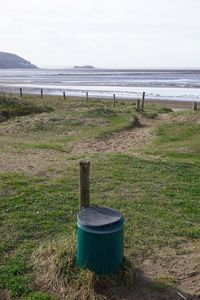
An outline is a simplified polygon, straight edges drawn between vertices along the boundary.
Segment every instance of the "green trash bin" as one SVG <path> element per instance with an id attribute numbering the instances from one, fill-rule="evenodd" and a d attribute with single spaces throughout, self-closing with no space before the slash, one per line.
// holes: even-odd
<path id="1" fill-rule="evenodd" d="M 77 265 L 81 268 L 85 268 L 89 269 L 93 271 L 97 274 L 113 274 L 118 272 L 122 264 L 123 260 L 123 232 L 124 220 L 120 212 L 108 208 L 102 207 L 98 207 L 94 208 L 86 208 L 79 212 L 77 217 L 78 231 L 77 256 L 76 259 Z"/>

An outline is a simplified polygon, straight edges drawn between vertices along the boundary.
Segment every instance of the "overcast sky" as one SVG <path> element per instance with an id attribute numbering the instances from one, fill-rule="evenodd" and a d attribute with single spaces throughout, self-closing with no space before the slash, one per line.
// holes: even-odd
<path id="1" fill-rule="evenodd" d="M 158 68 L 165 67 L 169 68 L 200 67 L 200 0 L 0 0 L 1 7 L 0 14 L 0 51 L 15 53 L 40 66 L 68 66 L 90 64 L 97 67 L 130 68 Z"/>

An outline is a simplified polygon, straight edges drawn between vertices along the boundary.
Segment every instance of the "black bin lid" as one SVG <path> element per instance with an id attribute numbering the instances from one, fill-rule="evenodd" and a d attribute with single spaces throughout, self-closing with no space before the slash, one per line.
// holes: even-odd
<path id="1" fill-rule="evenodd" d="M 81 210 L 80 213 L 79 211 L 77 218 L 79 223 L 85 226 L 94 227 L 102 227 L 111 226 L 115 224 L 119 223 L 122 218 L 122 216 L 120 212 L 115 210 L 103 207 L 96 207 L 90 208 L 92 207 Z"/>

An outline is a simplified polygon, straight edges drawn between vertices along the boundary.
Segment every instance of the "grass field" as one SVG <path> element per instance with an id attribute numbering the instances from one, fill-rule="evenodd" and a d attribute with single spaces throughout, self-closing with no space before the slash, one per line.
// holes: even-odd
<path id="1" fill-rule="evenodd" d="M 0 116 L 2 116 L 0 127 L 0 299 L 7 299 L 140 299 L 181 299 L 178 290 L 190 299 L 197 299 L 200 294 L 199 272 L 200 244 L 200 196 L 200 113 L 191 111 L 173 112 L 159 105 L 147 104 L 144 112 L 136 113 L 134 102 L 118 101 L 115 108 L 110 100 L 86 100 L 77 98 L 45 97 L 41 99 L 35 96 L 23 96 L 23 100 L 9 96 L 0 96 Z M 76 232 L 76 216 L 79 206 L 79 160 L 88 157 L 91 161 L 91 203 L 115 208 L 121 211 L 125 219 L 125 254 L 129 267 L 125 266 L 120 275 L 105 279 L 97 278 L 88 271 L 78 271 L 74 264 Z M 122 279 L 126 276 L 134 282 L 126 286 Z M 63 272 L 63 266 L 69 271 Z"/>

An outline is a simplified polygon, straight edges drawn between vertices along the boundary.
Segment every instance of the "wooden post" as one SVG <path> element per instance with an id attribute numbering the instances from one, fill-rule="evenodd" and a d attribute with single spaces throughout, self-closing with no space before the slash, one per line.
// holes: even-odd
<path id="1" fill-rule="evenodd" d="M 65 91 L 63 91 L 63 99 L 65 99 L 66 98 L 65 93 Z"/>
<path id="2" fill-rule="evenodd" d="M 82 209 L 90 206 L 90 161 L 86 160 L 83 160 L 79 162 L 80 166 L 80 210 Z"/>
<path id="3" fill-rule="evenodd" d="M 88 92 L 86 92 L 86 101 L 88 101 Z"/>
<path id="4" fill-rule="evenodd" d="M 197 109 L 197 102 L 193 102 L 193 110 L 196 111 Z"/>
<path id="5" fill-rule="evenodd" d="M 41 89 L 41 98 L 43 98 L 43 89 Z"/>
<path id="6" fill-rule="evenodd" d="M 145 96 L 145 92 L 143 92 L 142 99 L 141 108 L 142 112 L 144 110 L 144 106 Z"/>
<path id="7" fill-rule="evenodd" d="M 137 99 L 136 104 L 136 111 L 140 111 L 140 99 Z"/>
<path id="8" fill-rule="evenodd" d="M 115 108 L 116 99 L 115 94 L 113 94 L 113 104 Z"/>
<path id="9" fill-rule="evenodd" d="M 20 90 L 20 97 L 23 97 L 23 92 L 21 87 Z"/>

